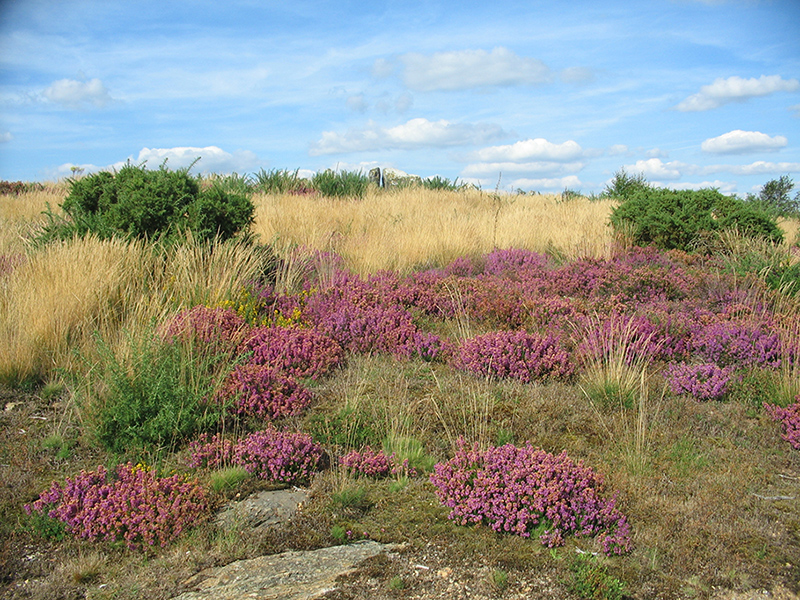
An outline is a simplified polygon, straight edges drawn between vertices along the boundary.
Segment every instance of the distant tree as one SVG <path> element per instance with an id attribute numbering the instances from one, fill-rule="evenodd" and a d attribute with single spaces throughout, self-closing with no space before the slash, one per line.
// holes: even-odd
<path id="1" fill-rule="evenodd" d="M 788 217 L 800 217 L 800 191 L 792 199 L 791 194 L 794 187 L 794 183 L 788 175 L 784 175 L 776 179 L 771 180 L 764 185 L 758 195 L 748 195 L 747 200 L 758 204 L 766 211 L 777 216 Z"/>
<path id="2" fill-rule="evenodd" d="M 627 200 L 637 193 L 650 189 L 650 185 L 642 172 L 634 175 L 627 173 L 624 167 L 617 171 L 612 179 L 600 195 L 601 198 L 615 198 L 623 200 Z"/>

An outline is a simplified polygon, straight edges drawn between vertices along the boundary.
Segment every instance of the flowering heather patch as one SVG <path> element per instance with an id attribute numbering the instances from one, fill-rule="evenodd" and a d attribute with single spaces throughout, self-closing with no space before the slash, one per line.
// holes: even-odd
<path id="1" fill-rule="evenodd" d="M 103 466 L 92 472 L 83 471 L 73 478 L 67 478 L 63 487 L 57 481 L 33 503 L 24 507 L 28 514 L 35 511 L 65 523 L 69 531 L 80 537 L 92 540 L 124 540 L 131 549 L 143 545 L 152 546 L 157 543 L 163 547 L 167 545 L 206 514 L 208 508 L 203 491 L 197 484 L 178 475 L 162 478 L 157 477 L 154 472 L 143 466 L 128 463 L 117 467 L 115 479 Z"/>
<path id="2" fill-rule="evenodd" d="M 733 366 L 721 367 L 714 363 L 708 363 L 691 365 L 683 363 L 669 365 L 666 372 L 666 379 L 673 394 L 689 394 L 699 400 L 718 400 L 726 394 L 734 372 Z"/>
<path id="3" fill-rule="evenodd" d="M 785 408 L 765 403 L 764 407 L 767 413 L 774 419 L 781 422 L 783 427 L 783 432 L 782 437 L 794 448 L 800 450 L 800 396 L 797 396 L 796 402 Z"/>
<path id="4" fill-rule="evenodd" d="M 294 377 L 271 365 L 245 364 L 237 367 L 230 374 L 217 399 L 223 403 L 233 401 L 232 410 L 241 415 L 272 419 L 299 414 L 312 400 L 311 392 Z"/>
<path id="5" fill-rule="evenodd" d="M 190 442 L 188 447 L 190 454 L 188 461 L 188 466 L 192 468 L 201 468 L 216 469 L 228 464 L 232 464 L 233 458 L 234 443 L 218 434 L 214 434 L 210 439 L 207 434 L 203 433 L 197 439 Z"/>
<path id="6" fill-rule="evenodd" d="M 454 360 L 456 366 L 475 374 L 503 378 L 513 378 L 524 382 L 568 379 L 575 370 L 568 353 L 561 345 L 559 338 L 551 334 L 532 334 L 522 331 L 500 331 L 489 333 L 465 340 L 460 347 Z"/>
<path id="7" fill-rule="evenodd" d="M 249 363 L 260 365 L 268 365 L 295 377 L 308 377 L 314 379 L 326 374 L 342 362 L 344 352 L 338 342 L 321 332 L 314 329 L 275 327 L 263 327 L 255 330 L 242 344 L 242 351 L 253 353 Z"/>
<path id="8" fill-rule="evenodd" d="M 692 337 L 693 348 L 707 360 L 723 366 L 756 366 L 764 368 L 778 368 L 781 362 L 780 353 L 780 338 L 778 333 L 769 333 L 762 324 L 742 321 L 717 321 L 709 323 L 696 330 Z"/>
<path id="9" fill-rule="evenodd" d="M 528 537 L 534 532 L 542 531 L 539 538 L 544 545 L 551 547 L 563 544 L 565 534 L 597 536 L 605 554 L 623 554 L 631 549 L 630 527 L 626 517 L 617 509 L 615 497 L 605 500 L 602 496 L 604 486 L 602 477 L 581 462 L 575 463 L 564 452 L 557 456 L 536 448 L 529 443 L 520 448 L 510 444 L 479 451 L 477 445 L 470 450 L 462 439 L 454 457 L 446 462 L 435 465 L 431 480 L 442 503 L 452 509 L 449 518 L 461 525 L 484 523 L 496 531 L 505 531 Z"/>
<path id="10" fill-rule="evenodd" d="M 373 451 L 369 445 L 361 451 L 353 450 L 340 459 L 341 464 L 352 472 L 361 474 L 370 477 L 379 478 L 391 475 L 397 475 L 416 476 L 416 470 L 410 467 L 407 459 L 398 464 L 395 453 L 388 456 L 381 450 L 377 451 Z"/>
<path id="11" fill-rule="evenodd" d="M 306 315 L 312 326 L 327 336 L 336 340 L 346 351 L 358 353 L 383 352 L 402 357 L 409 357 L 417 354 L 428 357 L 437 355 L 438 351 L 432 351 L 437 345 L 432 336 L 421 333 L 413 321 L 411 314 L 397 302 L 397 275 L 380 274 L 365 281 L 353 275 L 339 273 L 332 287 L 308 298 Z"/>
<path id="12" fill-rule="evenodd" d="M 248 329 L 246 321 L 233 310 L 228 308 L 214 308 L 198 305 L 186 311 L 182 311 L 166 324 L 164 331 L 164 337 L 168 339 L 179 339 L 183 341 L 196 341 L 202 343 L 208 348 L 226 349 L 236 345 L 246 333 Z"/>
<path id="13" fill-rule="evenodd" d="M 266 429 L 249 435 L 235 443 L 233 455 L 234 464 L 241 466 L 251 474 L 266 480 L 284 483 L 292 483 L 308 480 L 319 467 L 323 456 L 322 448 L 312 440 L 309 434 L 280 431 L 271 426 Z"/>
<path id="14" fill-rule="evenodd" d="M 549 258 L 545 255 L 523 249 L 511 248 L 507 249 L 497 249 L 485 256 L 484 273 L 515 278 L 533 275 L 541 275 L 550 268 Z"/>

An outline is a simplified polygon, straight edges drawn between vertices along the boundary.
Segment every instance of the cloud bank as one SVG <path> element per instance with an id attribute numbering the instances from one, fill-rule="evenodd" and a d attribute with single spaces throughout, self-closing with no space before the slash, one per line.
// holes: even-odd
<path id="1" fill-rule="evenodd" d="M 732 102 L 740 102 L 782 91 L 789 92 L 800 89 L 800 81 L 793 79 L 784 80 L 779 74 L 757 78 L 746 79 L 736 76 L 730 77 L 726 79 L 718 78 L 711 85 L 702 86 L 700 92 L 687 98 L 675 107 L 678 111 L 689 112 L 696 112 L 714 109 Z"/>
<path id="2" fill-rule="evenodd" d="M 787 138 L 783 136 L 770 136 L 761 132 L 753 131 L 734 130 L 723 135 L 705 140 L 701 145 L 702 151 L 719 154 L 742 154 L 763 151 L 775 151 L 787 146 L 788 142 Z"/>
<path id="3" fill-rule="evenodd" d="M 444 147 L 480 144 L 507 136 L 500 126 L 487 123 L 472 124 L 466 123 L 453 123 L 447 120 L 431 121 L 424 118 L 414 118 L 403 124 L 389 128 L 382 127 L 371 121 L 365 128 L 351 129 L 344 133 L 325 131 L 317 142 L 313 144 L 309 152 L 313 156 L 328 154 L 395 149 L 416 149 L 430 147 Z"/>
<path id="4" fill-rule="evenodd" d="M 88 81 L 81 81 L 69 79 L 63 79 L 56 81 L 43 91 L 43 97 L 48 101 L 72 109 L 80 109 L 92 106 L 102 108 L 113 102 L 108 90 L 99 79 L 95 78 Z"/>

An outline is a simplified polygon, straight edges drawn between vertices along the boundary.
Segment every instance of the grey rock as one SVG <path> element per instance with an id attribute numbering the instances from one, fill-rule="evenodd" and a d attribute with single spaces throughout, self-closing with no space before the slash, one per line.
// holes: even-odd
<path id="1" fill-rule="evenodd" d="M 240 501 L 230 503 L 217 514 L 215 521 L 222 527 L 226 529 L 257 529 L 280 523 L 287 522 L 309 498 L 309 491 L 298 488 L 260 492 Z"/>
<path id="2" fill-rule="evenodd" d="M 290 551 L 279 554 L 238 561 L 222 567 L 206 569 L 186 581 L 185 585 L 193 590 L 177 596 L 174 600 L 311 600 L 337 588 L 336 578 L 352 572 L 360 562 L 393 548 L 374 541 L 363 541 L 348 545 L 338 546 L 311 551 Z"/>

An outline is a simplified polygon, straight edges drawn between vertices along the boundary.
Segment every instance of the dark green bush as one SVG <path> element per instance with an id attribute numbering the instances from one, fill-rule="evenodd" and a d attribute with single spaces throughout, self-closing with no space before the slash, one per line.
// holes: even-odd
<path id="1" fill-rule="evenodd" d="M 206 189 L 202 189 L 198 178 L 190 176 L 186 170 L 171 171 L 163 167 L 152 172 L 143 167 L 128 164 L 115 173 L 101 172 L 70 181 L 70 192 L 61 206 L 70 219 L 63 221 L 52 220 L 44 236 L 62 238 L 90 233 L 105 238 L 117 235 L 133 238 L 151 239 L 170 236 L 189 229 L 202 239 L 227 239 L 248 228 L 253 219 L 254 207 L 244 187 L 239 186 L 233 192 L 225 179 L 216 181 Z"/>
<path id="2" fill-rule="evenodd" d="M 686 251 L 692 250 L 699 239 L 722 230 L 735 229 L 748 236 L 765 239 L 772 242 L 782 242 L 783 235 L 774 218 L 754 206 L 734 197 L 724 195 L 715 189 L 687 190 L 680 191 L 661 188 L 647 188 L 635 192 L 612 211 L 611 224 L 619 232 L 632 234 L 634 243 L 638 245 L 654 245 L 663 249 L 680 249 Z"/>

